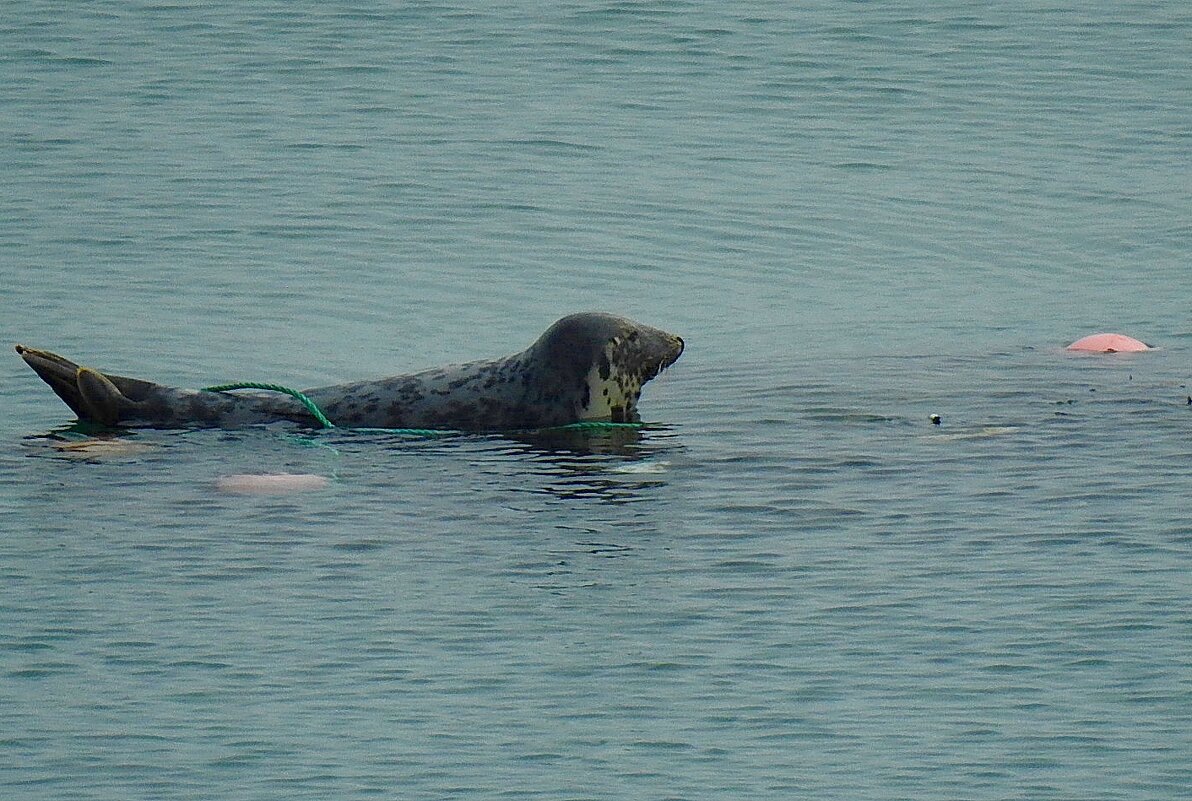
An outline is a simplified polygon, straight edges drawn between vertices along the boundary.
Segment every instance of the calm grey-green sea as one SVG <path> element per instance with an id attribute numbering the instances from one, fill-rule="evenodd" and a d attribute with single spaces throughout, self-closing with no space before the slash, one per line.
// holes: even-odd
<path id="1" fill-rule="evenodd" d="M 247 380 L 308 387 L 514 353 L 570 311 L 609 310 L 684 336 L 685 356 L 645 390 L 640 434 L 423 437 L 268 426 L 238 431 L 136 431 L 100 445 L 80 440 L 68 411 L 10 351 L 0 368 L 0 798 L 25 800 L 248 799 L 1171 799 L 1192 797 L 1192 606 L 1192 11 L 1186 2 L 631 2 L 29 2 L 8 4 L 0 28 L 0 341 L 49 348 L 97 368 L 188 387 Z M 282 472 L 326 477 L 326 489 L 280 495 L 227 494 L 221 476 Z M 1100 331 L 1128 333 L 1157 347 L 1137 354 L 1070 355 L 1067 342 Z"/>

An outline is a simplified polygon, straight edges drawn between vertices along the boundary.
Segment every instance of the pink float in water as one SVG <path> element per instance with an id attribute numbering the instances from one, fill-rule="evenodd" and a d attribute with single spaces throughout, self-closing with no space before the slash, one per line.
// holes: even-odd
<path id="1" fill-rule="evenodd" d="M 241 494 L 279 494 L 323 489 L 329 485 L 329 479 L 315 474 L 238 474 L 219 477 L 217 487 L 223 491 Z"/>
<path id="2" fill-rule="evenodd" d="M 1067 347 L 1068 351 L 1112 353 L 1117 352 L 1135 352 L 1149 350 L 1150 346 L 1136 339 L 1122 334 L 1112 333 L 1099 333 L 1084 337 L 1074 342 Z"/>

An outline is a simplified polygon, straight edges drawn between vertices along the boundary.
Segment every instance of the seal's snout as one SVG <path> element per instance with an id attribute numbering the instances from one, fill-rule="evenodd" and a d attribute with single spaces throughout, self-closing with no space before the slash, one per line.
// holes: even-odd
<path id="1" fill-rule="evenodd" d="M 685 342 L 680 336 L 671 334 L 666 334 L 665 339 L 668 343 L 669 347 L 666 348 L 666 354 L 663 359 L 659 370 L 666 369 L 675 363 L 680 357 L 684 351 L 685 347 Z"/>

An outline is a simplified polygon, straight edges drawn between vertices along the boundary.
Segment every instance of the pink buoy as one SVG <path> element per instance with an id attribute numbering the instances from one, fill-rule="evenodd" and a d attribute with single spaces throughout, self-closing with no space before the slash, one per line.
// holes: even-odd
<path id="1" fill-rule="evenodd" d="M 217 487 L 222 491 L 239 494 L 280 494 L 323 489 L 329 485 L 329 479 L 315 474 L 237 474 L 219 477 Z"/>
<path id="2" fill-rule="evenodd" d="M 1149 350 L 1150 346 L 1136 339 L 1122 334 L 1112 333 L 1099 333 L 1084 337 L 1074 342 L 1067 347 L 1068 351 L 1109 353 L 1120 352 L 1136 352 Z"/>

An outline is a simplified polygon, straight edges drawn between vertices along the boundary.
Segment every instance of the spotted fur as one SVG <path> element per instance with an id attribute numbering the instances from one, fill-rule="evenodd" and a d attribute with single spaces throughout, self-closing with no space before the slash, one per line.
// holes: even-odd
<path id="1" fill-rule="evenodd" d="M 383 379 L 304 390 L 335 425 L 348 427 L 409 428 L 491 431 L 548 427 L 581 421 L 637 421 L 637 404 L 643 385 L 676 360 L 685 346 L 681 338 L 622 317 L 600 313 L 580 313 L 559 320 L 525 351 L 497 360 L 471 362 Z M 175 427 L 209 426 L 233 427 L 283 419 L 312 424 L 314 418 L 294 399 L 283 395 L 259 393 L 217 393 L 173 388 L 91 370 L 49 352 L 17 346 L 19 354 L 83 420 L 112 425 Z"/>

